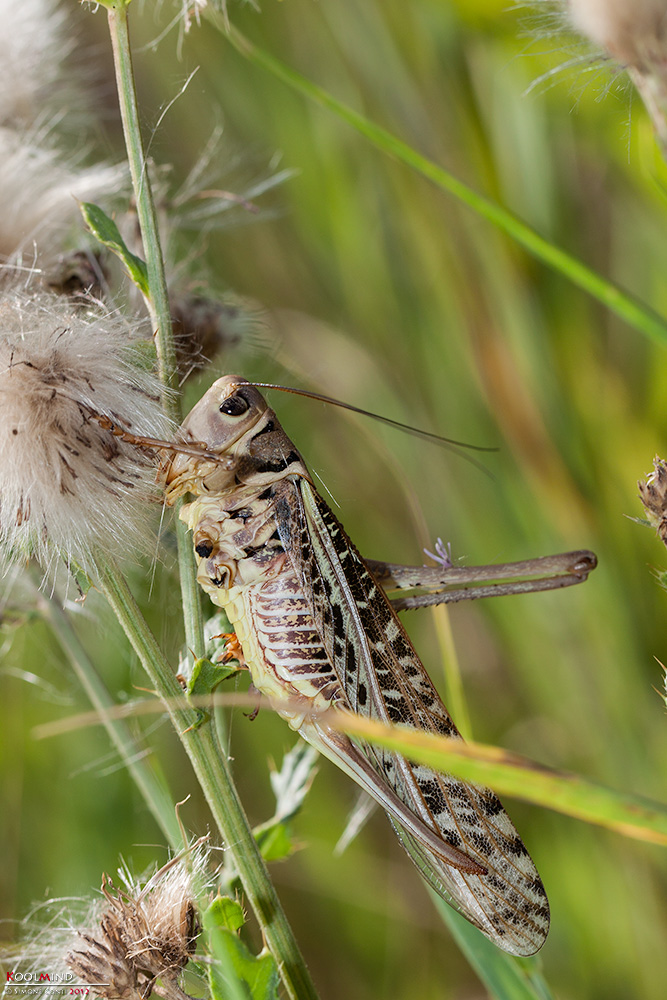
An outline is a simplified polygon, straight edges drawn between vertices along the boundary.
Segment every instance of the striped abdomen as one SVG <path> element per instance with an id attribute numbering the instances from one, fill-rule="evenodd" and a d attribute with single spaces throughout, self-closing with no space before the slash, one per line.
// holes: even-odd
<path id="1" fill-rule="evenodd" d="M 183 509 L 183 518 L 194 533 L 196 551 L 199 558 L 198 581 L 214 603 L 225 609 L 239 641 L 255 687 L 269 698 L 272 705 L 295 729 L 299 729 L 305 717 L 333 706 L 347 707 L 347 700 L 324 647 L 312 613 L 312 600 L 305 594 L 292 564 L 283 549 L 275 518 L 275 497 L 255 497 L 236 500 L 230 509 L 207 498 L 195 501 Z"/>

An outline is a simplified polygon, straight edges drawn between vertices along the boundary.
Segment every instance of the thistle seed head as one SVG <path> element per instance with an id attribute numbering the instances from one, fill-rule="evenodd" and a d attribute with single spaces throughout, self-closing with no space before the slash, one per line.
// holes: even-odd
<path id="1" fill-rule="evenodd" d="M 570 18 L 574 27 L 623 65 L 634 68 L 641 72 L 664 71 L 667 67 L 667 7 L 664 0 L 569 0 L 568 5 Z"/>
<path id="2" fill-rule="evenodd" d="M 102 892 L 108 904 L 96 928 L 88 932 L 79 932 L 79 945 L 66 956 L 65 962 L 84 982 L 95 985 L 95 993 L 110 1000 L 144 1000 L 150 995 L 156 979 L 162 980 L 165 995 L 170 993 L 169 984 L 174 983 L 194 952 L 199 931 L 191 875 L 181 862 L 170 862 L 151 879 L 141 891 L 137 884 L 130 884 L 126 890 L 116 889 L 107 875 L 103 877 Z M 202 854 L 195 854 L 195 866 L 200 865 Z"/>
<path id="3" fill-rule="evenodd" d="M 139 971 L 133 962 L 128 958 L 126 945 L 122 937 L 120 924 L 113 913 L 105 912 L 96 931 L 95 935 L 79 931 L 80 946 L 66 956 L 66 965 L 86 984 L 95 984 L 95 994 L 116 1000 L 143 1000 L 144 994 L 140 985 Z"/>
<path id="4" fill-rule="evenodd" d="M 44 98 L 48 96 L 60 73 L 61 62 L 71 44 L 64 29 L 66 20 L 64 11 L 48 0 L 0 0 L 0 123 L 17 123 L 35 120 L 43 108 Z"/>
<path id="5" fill-rule="evenodd" d="M 645 481 L 639 480 L 638 485 L 640 499 L 646 511 L 648 521 L 656 530 L 663 543 L 667 545 L 667 463 L 657 456 L 655 456 L 653 472 L 648 475 Z"/>
<path id="6" fill-rule="evenodd" d="M 208 0 L 182 0 L 182 22 L 185 32 L 189 31 L 193 23 L 200 25 L 201 12 L 205 9 L 208 4 Z M 225 10 L 225 5 L 223 2 L 222 9 Z"/>
<path id="7" fill-rule="evenodd" d="M 25 135 L 0 127 L 0 255 L 3 259 L 21 263 L 21 254 L 27 256 L 29 265 L 34 262 L 36 244 L 40 253 L 52 256 L 63 250 L 73 229 L 78 228 L 78 239 L 81 234 L 81 222 L 78 201 L 98 201 L 118 192 L 123 185 L 124 171 L 117 167 L 102 165 L 81 169 L 75 159 L 65 157 L 51 146 L 43 135 Z"/>
<path id="8" fill-rule="evenodd" d="M 100 424 L 100 418 L 135 435 L 163 438 L 171 436 L 169 425 L 160 408 L 160 386 L 144 360 L 151 346 L 144 344 L 144 353 L 123 319 L 92 302 L 76 309 L 61 297 L 17 289 L 0 297 L 0 543 L 5 559 L 34 556 L 45 566 L 59 553 L 88 567 L 98 551 L 119 554 L 133 547 L 147 548 L 147 501 L 156 494 L 153 452 L 128 443 Z"/>

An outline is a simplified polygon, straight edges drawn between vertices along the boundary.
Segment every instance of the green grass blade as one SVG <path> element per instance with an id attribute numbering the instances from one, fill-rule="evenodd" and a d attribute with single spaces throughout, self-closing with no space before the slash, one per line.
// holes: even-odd
<path id="1" fill-rule="evenodd" d="M 468 743 L 414 730 L 386 725 L 356 716 L 332 714 L 330 720 L 332 724 L 350 734 L 399 752 L 410 759 L 469 781 L 489 786 L 498 792 L 549 808 L 589 823 L 600 825 L 626 836 L 667 846 L 667 805 L 613 790 L 569 772 L 556 771 L 519 755 L 496 747 L 475 743 Z"/>
<path id="2" fill-rule="evenodd" d="M 335 114 L 363 135 L 380 150 L 404 163 L 462 202 L 508 235 L 534 256 L 598 300 L 626 322 L 663 346 L 667 343 L 667 320 L 628 292 L 604 278 L 575 257 L 547 240 L 512 213 L 495 202 L 481 195 L 391 133 L 370 120 L 253 43 L 233 26 L 228 26 L 221 15 L 212 11 L 207 14 L 210 21 L 226 36 L 237 51 L 254 64 L 262 67 L 293 89 Z"/>
<path id="3" fill-rule="evenodd" d="M 431 892 L 434 904 L 472 968 L 496 1000 L 553 1000 L 553 996 L 539 971 L 541 960 L 535 956 L 524 959 L 517 959 L 500 950 L 440 897 Z"/>

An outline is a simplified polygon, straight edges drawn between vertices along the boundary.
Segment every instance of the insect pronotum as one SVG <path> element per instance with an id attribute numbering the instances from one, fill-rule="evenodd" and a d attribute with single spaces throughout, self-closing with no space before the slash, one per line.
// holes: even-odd
<path id="1" fill-rule="evenodd" d="M 305 464 L 258 390 L 241 378 L 229 375 L 218 380 L 195 406 L 180 428 L 179 441 L 195 448 L 195 454 L 173 453 L 164 471 L 169 501 L 189 493 L 195 497 L 180 514 L 192 532 L 200 586 L 227 612 L 253 682 L 290 726 L 361 785 L 386 811 L 404 847 L 428 883 L 498 946 L 515 955 L 530 955 L 542 946 L 549 928 L 549 907 L 543 884 L 528 853 L 496 795 L 489 788 L 468 784 L 331 729 L 322 714 L 328 709 L 355 713 L 387 722 L 396 722 L 452 737 L 460 737 L 383 589 L 382 576 L 391 588 L 402 585 L 401 567 L 366 563 L 317 491 Z M 547 569 L 558 579 L 582 579 L 595 564 L 592 554 L 583 552 L 555 558 L 569 563 Z M 420 570 L 403 585 L 421 586 L 428 571 Z M 449 571 L 434 570 L 442 578 Z"/>

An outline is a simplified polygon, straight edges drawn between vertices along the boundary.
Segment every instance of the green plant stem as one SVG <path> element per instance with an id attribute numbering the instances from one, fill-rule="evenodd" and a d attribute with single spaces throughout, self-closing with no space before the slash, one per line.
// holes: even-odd
<path id="1" fill-rule="evenodd" d="M 120 755 L 146 803 L 172 849 L 176 852 L 186 847 L 174 808 L 174 800 L 167 787 L 165 781 L 145 759 L 139 756 L 141 748 L 125 723 L 113 717 L 109 712 L 117 706 L 95 668 L 58 600 L 48 599 L 38 592 L 37 598 L 53 632 L 69 658 L 75 673 L 107 732 L 112 744 Z"/>
<path id="2" fill-rule="evenodd" d="M 147 303 L 155 330 L 156 345 L 161 381 L 171 391 L 164 394 L 164 408 L 176 424 L 182 419 L 178 397 L 174 391 L 177 387 L 176 357 L 171 328 L 171 316 L 156 211 L 148 175 L 147 163 L 140 129 L 138 109 L 131 54 L 127 13 L 128 0 L 118 0 L 108 8 L 109 29 L 112 45 L 121 117 L 147 268 L 150 293 Z"/>
<path id="3" fill-rule="evenodd" d="M 462 737 L 467 740 L 472 739 L 472 725 L 464 688 L 462 674 L 449 615 L 447 608 L 443 606 L 431 609 L 436 631 L 438 643 L 442 653 L 444 680 L 445 702 L 449 709 Z"/>
<path id="4" fill-rule="evenodd" d="M 667 343 L 667 320 L 628 292 L 599 275 L 577 258 L 551 243 L 505 208 L 476 192 L 440 166 L 422 155 L 385 129 L 360 114 L 253 43 L 233 26 L 228 26 L 220 14 L 208 6 L 205 14 L 219 31 L 224 34 L 239 53 L 254 64 L 260 66 L 302 95 L 332 112 L 363 135 L 380 150 L 404 163 L 486 219 L 508 235 L 535 257 L 561 274 L 595 298 L 621 318 L 664 347 Z"/>
<path id="5" fill-rule="evenodd" d="M 164 655 L 143 617 L 122 574 L 110 561 L 99 566 L 101 587 L 145 669 L 157 694 L 163 701 L 189 758 L 226 846 L 236 865 L 244 890 L 260 924 L 264 937 L 276 960 L 288 995 L 296 1000 L 316 1000 L 317 994 L 294 936 L 271 881 L 235 789 L 228 764 L 210 723 L 201 723 L 197 712 L 188 705 Z"/>
<path id="6" fill-rule="evenodd" d="M 195 729 L 199 717 L 189 706 L 183 707 L 182 693 L 154 637 L 148 628 L 122 576 L 111 563 L 101 566 L 102 587 L 159 695 L 163 700 L 189 757 L 227 847 L 234 859 L 242 884 L 259 922 L 268 945 L 277 961 L 289 997 L 315 1000 L 317 995 L 254 838 L 236 791 L 226 759 L 210 723 L 205 723 Z M 150 292 L 149 307 L 156 330 L 156 342 L 161 378 L 166 388 L 164 403 L 166 412 L 178 424 L 181 419 L 180 403 L 175 391 L 177 384 L 176 362 L 167 289 L 155 209 L 141 136 L 131 56 L 127 15 L 128 0 L 117 0 L 107 7 L 122 120 L 146 261 Z M 184 525 L 178 520 L 177 531 L 186 641 L 194 656 L 202 656 L 204 649 L 203 624 L 193 549 Z"/>
<path id="7" fill-rule="evenodd" d="M 177 392 L 177 368 L 169 301 L 156 212 L 139 123 L 139 117 L 131 54 L 127 13 L 128 0 L 118 0 L 108 7 L 108 17 L 122 122 L 146 261 L 150 294 L 147 303 L 155 329 L 160 378 L 164 385 L 163 404 L 166 414 L 178 425 L 182 420 L 180 397 Z M 195 657 L 202 656 L 204 651 L 203 621 L 194 554 L 187 530 L 177 517 L 183 501 L 178 501 L 176 507 L 176 528 L 186 642 Z"/>

